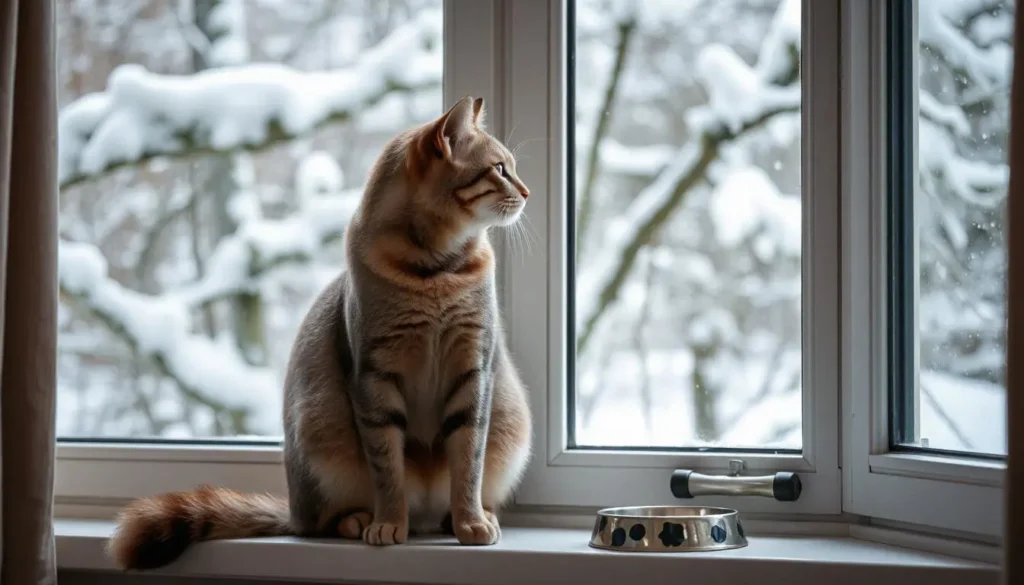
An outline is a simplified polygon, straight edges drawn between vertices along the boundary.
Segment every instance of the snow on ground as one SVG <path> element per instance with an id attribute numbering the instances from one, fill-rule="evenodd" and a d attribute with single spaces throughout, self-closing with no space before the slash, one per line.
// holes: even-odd
<path id="1" fill-rule="evenodd" d="M 644 364 L 633 351 L 622 351 L 606 359 L 607 367 L 599 371 L 581 372 L 579 395 L 584 397 L 605 384 L 599 403 L 587 418 L 577 409 L 577 444 L 600 446 L 722 447 L 800 449 L 802 442 L 801 428 L 803 400 L 799 385 L 755 400 L 765 375 L 774 372 L 778 380 L 800 371 L 800 350 L 789 351 L 781 361 L 754 360 L 732 365 L 728 373 L 728 380 L 716 402 L 721 435 L 717 441 L 706 441 L 696 435 L 694 393 L 691 381 L 693 360 L 687 349 L 651 351 Z M 997 385 L 931 371 L 921 373 L 922 397 L 920 403 L 921 434 L 932 448 L 1002 454 L 1006 451 L 1005 390 Z M 639 395 L 646 365 L 653 402 L 648 422 Z"/>
<path id="2" fill-rule="evenodd" d="M 922 392 L 920 403 L 920 434 L 922 439 L 927 439 L 930 447 L 940 449 L 974 451 L 995 454 L 1006 454 L 1006 398 L 1005 389 L 998 385 L 978 380 L 974 380 L 935 371 L 922 371 L 920 378 Z"/>

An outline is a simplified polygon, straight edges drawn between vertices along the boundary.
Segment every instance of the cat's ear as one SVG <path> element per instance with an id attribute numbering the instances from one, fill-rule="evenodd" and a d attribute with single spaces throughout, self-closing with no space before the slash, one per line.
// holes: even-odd
<path id="1" fill-rule="evenodd" d="M 436 121 L 432 130 L 433 145 L 436 153 L 445 159 L 452 159 L 452 154 L 459 141 L 476 130 L 479 117 L 483 107 L 483 102 L 482 98 L 473 99 L 470 95 L 458 101 L 453 107 Z"/>
<path id="2" fill-rule="evenodd" d="M 473 103 L 473 123 L 476 128 L 483 129 L 486 116 L 486 112 L 484 99 L 482 97 L 474 99 Z"/>

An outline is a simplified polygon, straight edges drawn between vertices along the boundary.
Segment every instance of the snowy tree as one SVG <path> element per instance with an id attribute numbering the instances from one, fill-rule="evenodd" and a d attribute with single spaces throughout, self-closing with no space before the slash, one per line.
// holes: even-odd
<path id="1" fill-rule="evenodd" d="M 1005 205 L 1008 182 L 1007 151 L 1010 78 L 1013 54 L 1012 33 L 1015 4 L 1013 0 L 940 0 L 919 3 L 920 74 L 919 167 L 920 285 L 921 399 L 924 408 L 933 409 L 940 423 L 922 421 L 921 436 L 935 447 L 1005 453 L 1003 417 L 1005 410 L 1005 290 L 1006 266 Z"/>
<path id="2" fill-rule="evenodd" d="M 800 1 L 612 2 L 594 0 L 579 3 L 577 189 L 578 217 L 576 311 L 578 364 L 576 427 L 578 444 L 606 445 L 608 428 L 629 420 L 628 444 L 673 446 L 800 447 L 800 164 L 799 115 Z M 1004 153 L 1013 1 L 920 1 L 920 193 L 915 203 L 920 227 L 922 433 L 934 447 L 1002 451 L 1003 433 L 992 417 L 1002 412 L 1004 256 L 1002 220 L 1007 176 Z"/>
<path id="3" fill-rule="evenodd" d="M 441 22 L 438 2 L 393 1 L 383 12 L 380 4 L 329 0 L 285 6 L 237 0 L 139 1 L 109 6 L 108 14 L 130 13 L 129 22 L 107 25 L 93 3 L 65 1 L 60 30 L 91 44 L 83 50 L 91 59 L 75 85 L 66 83 L 59 128 L 62 197 L 60 279 L 62 298 L 60 431 L 63 436 L 272 436 L 280 433 L 281 376 L 294 329 L 312 296 L 343 265 L 338 243 L 360 195 L 359 185 L 345 183 L 345 176 L 362 177 L 383 141 L 399 130 L 440 112 Z M 154 47 L 131 40 L 137 31 L 152 28 L 177 34 Z M 108 66 L 105 80 L 95 60 L 101 55 Z M 76 13 L 95 20 L 75 28 Z"/>
<path id="4" fill-rule="evenodd" d="M 60 0 L 61 307 L 59 428 L 61 436 L 264 437 L 280 434 L 281 377 L 297 324 L 318 290 L 344 266 L 339 241 L 358 201 L 365 172 L 391 134 L 441 112 L 442 24 L 440 0 Z M 645 446 L 801 447 L 801 17 L 799 0 L 577 0 L 576 57 L 575 229 L 576 439 L 579 445 L 607 445 L 611 425 L 628 426 L 615 440 Z M 919 248 L 922 434 L 933 446 L 1001 452 L 1004 434 L 991 415 L 1003 408 L 1005 151 L 1014 0 L 929 0 L 919 2 Z M 521 137 L 524 157 L 538 137 Z"/>

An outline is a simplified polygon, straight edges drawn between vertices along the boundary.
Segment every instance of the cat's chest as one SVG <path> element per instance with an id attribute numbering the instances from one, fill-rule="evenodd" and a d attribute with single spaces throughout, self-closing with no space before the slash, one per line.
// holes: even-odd
<path id="1" fill-rule="evenodd" d="M 481 313 L 476 307 L 456 306 L 438 311 L 428 319 L 424 318 L 416 327 L 403 328 L 399 334 L 399 340 L 393 347 L 393 355 L 400 368 L 403 380 L 402 388 L 410 427 L 410 434 L 432 437 L 440 420 L 448 387 L 459 375 L 478 364 L 488 326 L 486 314 Z"/>

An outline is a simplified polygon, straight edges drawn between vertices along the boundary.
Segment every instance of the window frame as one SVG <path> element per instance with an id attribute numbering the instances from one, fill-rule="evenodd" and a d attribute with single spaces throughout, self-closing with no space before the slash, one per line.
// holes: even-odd
<path id="1" fill-rule="evenodd" d="M 506 321 L 512 352 L 531 392 L 534 421 L 534 456 L 515 499 L 518 505 L 579 506 L 596 507 L 647 504 L 680 504 L 668 489 L 672 470 L 685 468 L 712 474 L 727 473 L 730 459 L 744 459 L 749 474 L 769 474 L 779 471 L 798 471 L 805 489 L 797 503 L 745 497 L 702 497 L 698 503 L 738 508 L 747 513 L 798 514 L 839 514 L 840 506 L 839 434 L 836 423 L 839 406 L 839 371 L 838 318 L 839 303 L 838 174 L 838 108 L 839 16 L 837 0 L 804 1 L 802 13 L 802 151 L 803 219 L 802 294 L 803 312 L 803 452 L 797 455 L 750 452 L 634 452 L 567 449 L 566 390 L 566 259 L 565 233 L 567 164 L 570 145 L 565 144 L 566 103 L 564 62 L 566 3 L 549 0 L 548 21 L 527 16 L 534 2 L 512 3 L 510 23 L 516 32 L 511 38 L 508 78 L 510 120 L 520 138 L 545 136 L 543 144 L 530 146 L 530 158 L 520 164 L 519 172 L 539 194 L 526 211 L 539 238 L 538 248 L 548 254 L 506 260 Z M 546 116 L 537 115 L 542 105 L 540 96 L 547 96 Z M 543 62 L 546 72 L 536 72 Z"/>
<path id="2" fill-rule="evenodd" d="M 844 511 L 869 517 L 946 530 L 962 531 L 986 538 L 1000 538 L 1003 531 L 1003 482 L 1005 463 L 987 458 L 891 450 L 890 443 L 888 348 L 888 243 L 887 218 L 889 181 L 887 148 L 890 137 L 887 118 L 887 0 L 847 0 L 843 10 L 843 142 L 843 291 L 842 319 L 844 367 L 843 374 Z"/>
<path id="3" fill-rule="evenodd" d="M 273 440 L 233 443 L 229 440 L 200 440 L 192 442 L 162 441 L 147 442 L 74 440 L 58 441 L 55 454 L 54 497 L 59 510 L 80 510 L 82 506 L 114 507 L 131 499 L 177 490 L 189 490 L 203 484 L 218 485 L 239 490 L 286 495 L 287 489 L 283 465 L 283 444 Z M 443 0 L 443 102 L 447 104 L 464 95 L 484 96 L 487 101 L 491 129 L 500 128 L 502 58 L 500 40 L 501 0 Z M 496 254 L 502 254 L 502 241 L 495 241 Z"/>
<path id="4" fill-rule="evenodd" d="M 530 392 L 534 429 L 534 454 L 514 502 L 517 507 L 589 508 L 615 505 L 692 503 L 733 507 L 752 515 L 834 517 L 844 513 L 944 530 L 964 531 L 990 540 L 1002 534 L 1004 464 L 989 460 L 889 451 L 886 369 L 885 239 L 886 153 L 885 102 L 885 0 L 803 0 L 802 118 L 803 254 L 803 454 L 567 451 L 565 408 L 565 253 L 563 225 L 568 147 L 565 140 L 565 0 L 444 0 L 444 102 L 469 94 L 483 96 L 488 102 L 488 127 L 502 139 L 514 128 L 517 140 L 531 140 L 517 169 L 535 194 L 526 210 L 536 234 L 532 256 L 512 258 L 498 237 L 494 242 L 500 257 L 498 279 L 509 345 Z M 56 454 L 55 494 L 58 507 L 119 505 L 132 498 L 211 483 L 241 490 L 285 494 L 281 445 L 93 443 L 59 442 Z M 805 486 L 800 500 L 789 504 L 763 498 L 706 497 L 687 502 L 673 498 L 668 487 L 670 473 L 679 467 L 720 475 L 736 457 L 745 460 L 750 474 L 797 471 Z"/>

